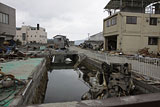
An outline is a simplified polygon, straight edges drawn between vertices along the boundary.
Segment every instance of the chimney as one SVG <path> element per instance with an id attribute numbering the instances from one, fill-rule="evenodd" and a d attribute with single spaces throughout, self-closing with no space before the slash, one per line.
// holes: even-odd
<path id="1" fill-rule="evenodd" d="M 39 24 L 37 24 L 37 30 L 39 30 Z"/>

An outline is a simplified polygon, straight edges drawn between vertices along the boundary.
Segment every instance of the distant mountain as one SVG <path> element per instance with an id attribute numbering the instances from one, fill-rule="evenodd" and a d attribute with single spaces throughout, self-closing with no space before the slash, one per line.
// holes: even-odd
<path id="1" fill-rule="evenodd" d="M 75 43 L 75 45 L 79 45 L 85 41 L 86 40 L 76 40 Z"/>

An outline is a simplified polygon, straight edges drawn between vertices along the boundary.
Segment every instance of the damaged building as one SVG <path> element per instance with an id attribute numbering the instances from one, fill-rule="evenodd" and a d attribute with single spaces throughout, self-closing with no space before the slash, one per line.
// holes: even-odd
<path id="1" fill-rule="evenodd" d="M 125 53 L 136 53 L 139 49 L 148 48 L 150 52 L 156 53 L 160 51 L 160 1 L 158 0 L 110 0 L 108 4 L 104 8 L 107 12 L 108 10 L 109 17 L 105 18 L 103 23 L 103 34 L 105 38 L 104 46 L 105 50 L 111 51 L 113 50 L 117 51 L 117 50 L 121 51 Z"/>
<path id="2" fill-rule="evenodd" d="M 5 40 L 9 40 L 13 39 L 16 34 L 16 20 L 15 9 L 4 4 L 0 3 L 0 45 L 2 45 Z"/>

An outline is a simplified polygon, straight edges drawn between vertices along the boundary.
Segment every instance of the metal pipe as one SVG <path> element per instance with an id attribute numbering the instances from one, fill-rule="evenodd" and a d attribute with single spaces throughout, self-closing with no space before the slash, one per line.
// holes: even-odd
<path id="1" fill-rule="evenodd" d="M 23 93 L 22 94 L 23 97 L 26 93 L 29 87 L 33 81 L 32 78 L 27 85 Z"/>

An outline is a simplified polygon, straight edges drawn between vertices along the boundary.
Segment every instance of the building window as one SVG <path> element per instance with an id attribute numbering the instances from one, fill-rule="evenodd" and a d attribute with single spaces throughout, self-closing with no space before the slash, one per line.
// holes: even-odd
<path id="1" fill-rule="evenodd" d="M 150 25 L 157 25 L 157 18 L 150 18 Z"/>
<path id="2" fill-rule="evenodd" d="M 36 28 L 35 27 L 31 27 L 31 30 L 36 30 Z"/>
<path id="3" fill-rule="evenodd" d="M 109 20 L 106 21 L 107 27 L 110 27 L 111 25 L 111 21 Z"/>
<path id="4" fill-rule="evenodd" d="M 117 17 L 113 17 L 111 20 L 112 23 L 110 24 L 115 25 L 117 24 Z"/>
<path id="5" fill-rule="evenodd" d="M 129 24 L 137 24 L 137 17 L 135 16 L 127 16 L 126 19 L 126 23 Z"/>
<path id="6" fill-rule="evenodd" d="M 16 30 L 21 30 L 21 28 L 16 28 Z"/>
<path id="7" fill-rule="evenodd" d="M 26 33 L 22 33 L 22 40 L 25 41 L 26 39 Z"/>
<path id="8" fill-rule="evenodd" d="M 36 38 L 36 35 L 35 36 Z"/>
<path id="9" fill-rule="evenodd" d="M 0 13 L 0 23 L 7 24 L 9 24 L 9 15 L 4 13 Z"/>
<path id="10" fill-rule="evenodd" d="M 113 18 L 107 20 L 106 22 L 106 26 L 109 27 L 117 24 L 117 17 L 113 17 Z"/>
<path id="11" fill-rule="evenodd" d="M 148 45 L 158 45 L 158 37 L 148 37 Z"/>
<path id="12" fill-rule="evenodd" d="M 61 41 L 61 38 L 58 38 L 58 41 Z"/>
<path id="13" fill-rule="evenodd" d="M 8 24 L 9 24 L 9 15 L 6 14 L 5 17 L 5 23 Z"/>
<path id="14" fill-rule="evenodd" d="M 2 13 L 0 13 L 0 23 L 2 23 Z"/>

